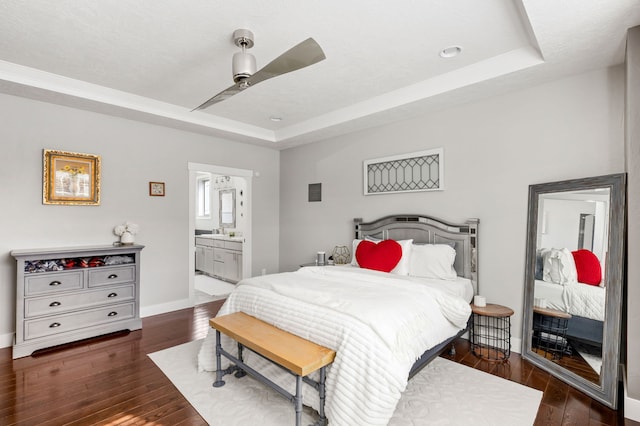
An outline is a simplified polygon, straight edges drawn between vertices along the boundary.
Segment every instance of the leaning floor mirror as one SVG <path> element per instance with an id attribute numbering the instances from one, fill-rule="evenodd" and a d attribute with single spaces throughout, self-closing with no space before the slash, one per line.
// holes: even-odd
<path id="1" fill-rule="evenodd" d="M 611 408 L 617 409 L 623 294 L 626 205 L 626 174 L 615 174 L 603 176 L 532 185 L 529 190 L 522 355 L 525 359 Z"/>

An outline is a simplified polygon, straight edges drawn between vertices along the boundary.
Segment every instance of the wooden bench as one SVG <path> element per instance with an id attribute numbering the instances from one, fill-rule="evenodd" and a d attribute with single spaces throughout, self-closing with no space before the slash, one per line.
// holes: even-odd
<path id="1" fill-rule="evenodd" d="M 319 416 L 319 424 L 327 425 L 327 420 L 324 412 L 326 367 L 333 362 L 336 353 L 332 350 L 287 332 L 256 318 L 241 312 L 230 314 L 210 319 L 210 326 L 216 330 L 216 380 L 212 386 L 219 387 L 224 385 L 223 376 L 235 372 L 235 377 L 241 377 L 248 373 L 261 382 L 271 387 L 295 405 L 296 417 L 296 426 L 300 426 L 302 417 L 302 381 L 312 386 L 319 392 L 320 399 Z M 293 395 L 243 362 L 243 348 L 247 348 L 285 369 L 296 377 L 296 394 Z M 222 348 L 220 340 L 220 333 L 224 333 L 238 343 L 238 357 L 234 356 Z M 224 370 L 221 367 L 221 355 L 230 360 L 234 365 Z M 307 375 L 319 370 L 320 377 L 318 381 L 310 379 Z"/>

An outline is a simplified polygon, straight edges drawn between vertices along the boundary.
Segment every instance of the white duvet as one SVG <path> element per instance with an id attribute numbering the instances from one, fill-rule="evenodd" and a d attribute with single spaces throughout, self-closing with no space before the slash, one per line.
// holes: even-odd
<path id="1" fill-rule="evenodd" d="M 423 280 L 416 282 L 408 278 L 359 268 L 327 267 L 307 267 L 295 272 L 261 276 L 243 280 L 225 302 L 218 315 L 242 311 L 302 337 L 335 350 L 336 357 L 327 374 L 327 386 L 326 413 L 331 425 L 383 425 L 387 424 L 406 385 L 410 368 L 423 352 L 452 336 L 465 327 L 471 311 L 467 300 L 455 294 L 453 283 L 439 280 Z M 254 366 L 292 393 L 294 380 L 280 369 L 247 352 L 245 359 L 249 365 Z M 212 329 L 204 342 L 198 357 L 200 370 L 215 371 L 215 333 Z M 318 409 L 318 393 L 306 386 L 304 390 L 304 403 Z M 234 354 L 235 345 L 228 339 L 223 339 L 223 347 Z"/>
<path id="2" fill-rule="evenodd" d="M 543 298 L 547 300 L 547 307 L 569 313 L 569 314 L 600 321 L 604 321 L 605 302 L 606 292 L 605 288 L 581 283 L 571 283 L 563 285 L 537 280 L 535 282 L 535 298 Z"/>

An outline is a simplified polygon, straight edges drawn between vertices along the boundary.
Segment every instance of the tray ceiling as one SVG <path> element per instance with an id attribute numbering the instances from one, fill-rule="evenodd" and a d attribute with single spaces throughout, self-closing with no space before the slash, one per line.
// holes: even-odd
<path id="1" fill-rule="evenodd" d="M 627 28 L 640 24 L 640 7 L 635 0 L 600 1 L 594 0 L 532 0 L 378 1 L 330 1 L 317 2 L 286 0 L 230 2 L 159 0 L 138 0 L 134 2 L 95 0 L 3 0 L 0 4 L 0 92 L 281 149 L 422 114 L 426 112 L 622 62 Z M 309 67 L 268 80 L 209 108 L 191 113 L 192 109 L 232 84 L 231 58 L 239 49 L 233 44 L 232 32 L 245 27 L 255 33 L 255 45 L 250 52 L 256 57 L 258 69 L 305 38 L 313 37 L 323 49 L 328 59 Z M 444 60 L 439 54 L 442 49 L 457 45 L 463 49 L 458 56 Z"/>

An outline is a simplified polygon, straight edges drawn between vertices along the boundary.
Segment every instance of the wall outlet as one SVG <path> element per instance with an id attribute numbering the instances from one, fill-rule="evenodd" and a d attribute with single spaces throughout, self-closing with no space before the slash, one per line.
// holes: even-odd
<path id="1" fill-rule="evenodd" d="M 261 275 L 266 275 L 266 268 L 262 268 L 261 273 Z"/>

